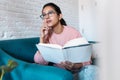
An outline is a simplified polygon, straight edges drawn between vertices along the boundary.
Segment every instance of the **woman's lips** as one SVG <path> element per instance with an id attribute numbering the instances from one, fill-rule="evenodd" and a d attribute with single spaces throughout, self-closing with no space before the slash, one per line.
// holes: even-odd
<path id="1" fill-rule="evenodd" d="M 52 20 L 47 20 L 46 23 L 48 23 L 48 24 L 52 22 Z"/>

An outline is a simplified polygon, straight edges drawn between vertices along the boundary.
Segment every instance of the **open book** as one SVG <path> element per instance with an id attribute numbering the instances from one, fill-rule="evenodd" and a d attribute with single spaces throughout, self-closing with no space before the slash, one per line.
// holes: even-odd
<path id="1" fill-rule="evenodd" d="M 48 44 L 42 43 L 36 44 L 37 47 L 41 54 L 45 60 L 50 62 L 59 63 L 63 61 L 69 61 L 74 63 L 78 63 L 83 62 L 90 61 L 92 50 L 92 48 L 91 43 L 90 45 L 86 39 L 82 37 L 83 38 L 78 38 L 68 41 L 63 47 L 59 45 L 55 44 Z"/>

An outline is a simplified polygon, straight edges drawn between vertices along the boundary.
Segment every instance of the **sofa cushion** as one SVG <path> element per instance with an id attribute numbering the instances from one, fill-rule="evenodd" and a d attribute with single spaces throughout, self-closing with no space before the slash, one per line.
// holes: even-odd
<path id="1" fill-rule="evenodd" d="M 7 62 L 10 58 L 11 59 L 17 62 L 18 64 L 18 66 L 14 69 L 13 70 L 13 71 L 6 74 L 5 75 L 3 80 L 51 80 L 49 79 L 58 80 L 73 80 L 73 77 L 71 73 L 66 70 L 56 67 L 50 66 L 41 65 L 32 63 L 25 62 L 17 59 L 9 55 L 5 52 L 3 51 L 5 50 L 0 49 L 0 64 L 3 65 L 7 64 Z"/>

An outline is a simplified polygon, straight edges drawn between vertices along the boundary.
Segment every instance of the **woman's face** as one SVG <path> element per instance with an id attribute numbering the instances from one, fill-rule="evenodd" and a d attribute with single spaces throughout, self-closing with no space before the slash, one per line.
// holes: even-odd
<path id="1" fill-rule="evenodd" d="M 56 25 L 60 23 L 61 15 L 62 14 L 58 15 L 57 16 L 57 12 L 50 6 L 46 6 L 43 10 L 42 15 L 43 13 L 43 19 L 47 26 L 51 27 L 55 27 Z"/>

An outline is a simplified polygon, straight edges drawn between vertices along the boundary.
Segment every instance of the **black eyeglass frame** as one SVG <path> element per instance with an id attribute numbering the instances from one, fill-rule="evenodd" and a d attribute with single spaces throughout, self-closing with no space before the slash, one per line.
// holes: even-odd
<path id="1" fill-rule="evenodd" d="M 42 14 L 40 16 L 41 19 L 45 19 L 46 17 L 47 16 L 51 16 L 49 17 L 53 16 L 53 14 L 57 13 L 54 11 L 49 11 L 48 13 Z"/>

